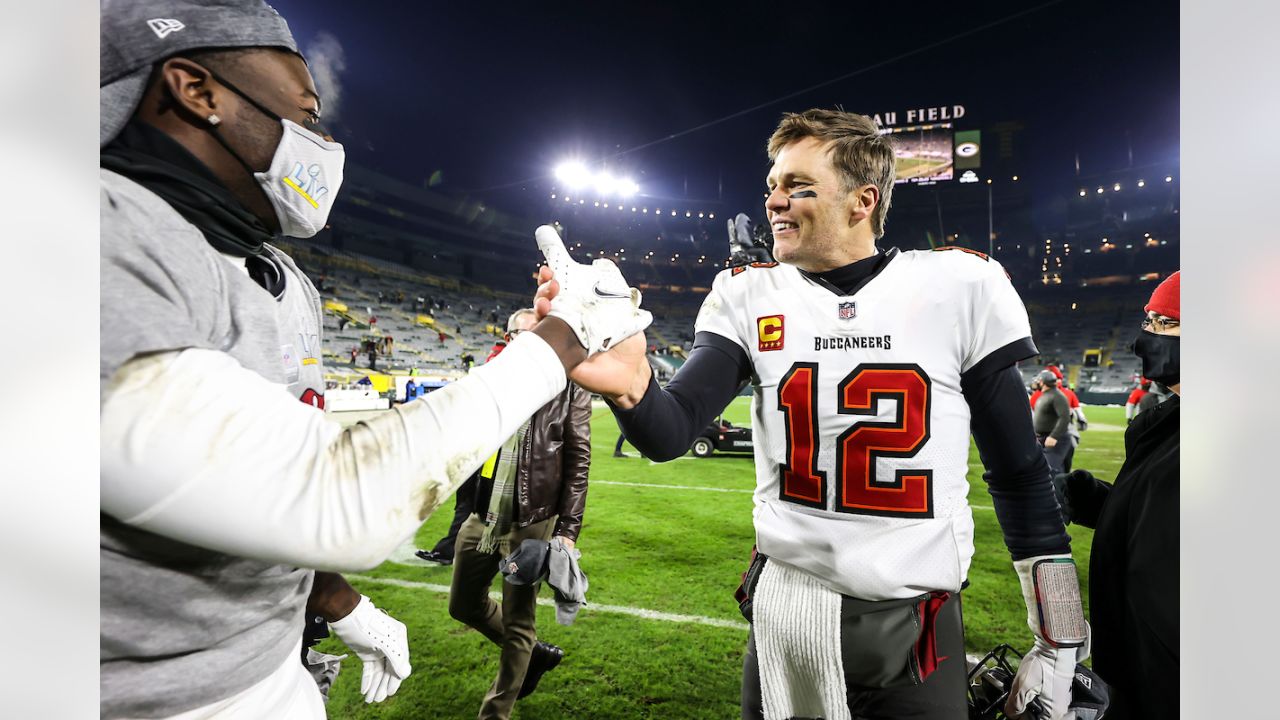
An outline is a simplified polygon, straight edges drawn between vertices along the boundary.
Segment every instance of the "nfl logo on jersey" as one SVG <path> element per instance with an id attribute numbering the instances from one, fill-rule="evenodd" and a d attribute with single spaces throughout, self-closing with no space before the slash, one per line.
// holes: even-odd
<path id="1" fill-rule="evenodd" d="M 838 319 L 845 320 L 854 319 L 856 316 L 856 301 L 849 301 L 847 302 L 840 302 L 838 305 Z"/>

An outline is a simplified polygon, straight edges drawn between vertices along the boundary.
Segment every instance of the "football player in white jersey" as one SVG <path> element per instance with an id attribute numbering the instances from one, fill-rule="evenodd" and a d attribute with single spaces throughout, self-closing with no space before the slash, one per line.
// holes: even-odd
<path id="1" fill-rule="evenodd" d="M 1012 717 L 1062 717 L 1067 713 L 1075 664 L 1087 656 L 1088 638 L 1070 546 L 1053 493 L 1049 470 L 1035 440 L 1017 362 L 1036 355 L 1024 306 L 999 263 L 980 253 L 879 250 L 894 183 L 895 160 L 889 141 L 865 115 L 812 109 L 785 116 L 767 145 L 772 164 L 765 201 L 779 262 L 727 269 L 718 275 L 697 319 L 694 350 L 666 389 L 658 386 L 644 358 L 645 341 L 640 335 L 578 367 L 571 378 L 608 398 L 630 442 L 652 459 L 665 460 L 684 454 L 697 432 L 730 401 L 744 381 L 753 384 L 756 483 L 754 518 L 758 547 L 739 594 L 752 628 L 744 667 L 743 718 L 966 718 L 966 680 L 960 600 L 975 547 L 966 476 L 970 432 L 978 444 L 997 517 L 1021 581 L 1035 644 L 1020 666 L 1006 710 Z"/>

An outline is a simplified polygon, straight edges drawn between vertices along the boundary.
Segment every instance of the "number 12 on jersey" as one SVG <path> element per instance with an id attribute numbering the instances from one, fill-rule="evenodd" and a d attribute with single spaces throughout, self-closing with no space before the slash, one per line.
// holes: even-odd
<path id="1" fill-rule="evenodd" d="M 898 469 L 890 480 L 876 477 L 876 458 L 913 458 L 930 438 L 931 380 L 920 366 L 913 364 L 860 364 L 837 385 L 837 413 L 856 417 L 850 426 L 836 438 L 835 470 L 839 483 L 833 508 L 827 508 L 827 472 L 818 467 L 820 433 L 817 396 L 819 364 L 799 361 L 791 366 L 778 385 L 778 407 L 783 414 L 786 433 L 786 459 L 780 469 L 780 499 L 813 508 L 857 514 L 917 518 L 933 517 L 933 478 L 931 469 Z M 874 421 L 881 399 L 896 403 L 896 416 L 886 421 Z M 857 420 L 858 415 L 872 419 Z"/>

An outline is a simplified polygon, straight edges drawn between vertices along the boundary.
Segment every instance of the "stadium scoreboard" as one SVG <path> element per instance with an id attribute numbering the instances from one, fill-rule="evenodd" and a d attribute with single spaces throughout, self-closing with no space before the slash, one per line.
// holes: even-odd
<path id="1" fill-rule="evenodd" d="M 958 179 L 963 183 L 978 181 L 977 171 L 981 165 L 981 136 L 978 130 L 954 130 L 952 121 L 965 117 L 966 111 L 963 104 L 922 108 L 913 108 L 903 112 L 876 113 L 871 116 L 884 134 L 891 137 L 896 159 L 895 184 L 904 183 L 926 185 Z M 905 120 L 906 126 L 896 126 L 900 119 Z"/>

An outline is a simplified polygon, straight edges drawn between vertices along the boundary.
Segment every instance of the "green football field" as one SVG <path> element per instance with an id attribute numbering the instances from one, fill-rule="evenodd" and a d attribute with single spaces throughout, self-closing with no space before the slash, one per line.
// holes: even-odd
<path id="1" fill-rule="evenodd" d="M 927 158 L 916 158 L 898 157 L 896 161 L 896 179 L 906 179 L 920 177 L 929 177 L 937 174 L 947 169 L 953 162 L 949 159 Z"/>
<path id="2" fill-rule="evenodd" d="M 752 547 L 751 492 L 755 482 L 750 455 L 694 459 L 691 454 L 666 464 L 652 464 L 626 445 L 627 459 L 611 457 L 618 430 L 608 410 L 598 405 L 593 418 L 593 456 L 584 526 L 579 544 L 590 583 L 588 603 L 571 627 L 557 625 L 546 587 L 537 620 L 541 638 L 565 648 L 564 663 L 544 677 L 536 693 L 517 704 L 514 717 L 530 719 L 626 718 L 707 718 L 720 720 L 738 717 L 741 663 L 747 628 L 732 597 Z M 497 670 L 498 648 L 447 615 L 447 591 L 452 569 L 422 564 L 407 545 L 391 560 L 363 575 L 348 575 L 354 586 L 409 627 L 413 672 L 396 695 L 379 705 L 365 705 L 358 693 L 361 665 L 353 654 L 345 662 L 327 705 L 330 718 L 472 718 Z M 976 551 L 964 600 L 968 650 L 979 654 L 1004 641 L 1024 650 L 1030 642 L 1023 602 L 984 484 L 976 450 L 971 448 L 969 478 L 976 525 Z M 1123 460 L 1123 409 L 1094 407 L 1086 409 L 1091 422 L 1073 463 L 1110 481 Z M 430 547 L 447 529 L 453 505 L 449 502 L 418 531 L 418 547 Z M 1091 530 L 1069 527 L 1085 597 Z M 737 398 L 725 415 L 736 424 L 749 424 L 749 398 Z M 331 637 L 319 648 L 337 654 L 347 650 Z"/>

